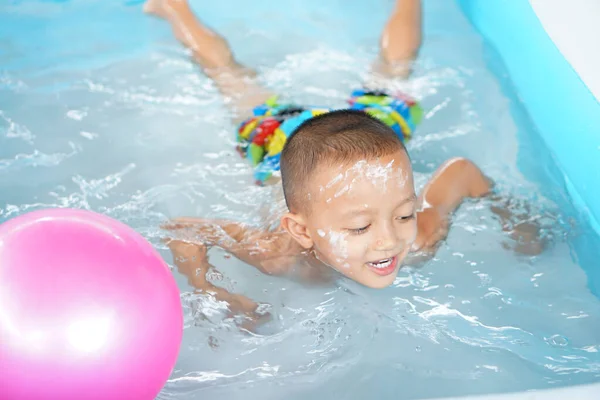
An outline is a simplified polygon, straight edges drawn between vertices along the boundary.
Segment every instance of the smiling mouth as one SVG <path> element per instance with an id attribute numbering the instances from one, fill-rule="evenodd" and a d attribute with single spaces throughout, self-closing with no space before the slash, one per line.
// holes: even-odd
<path id="1" fill-rule="evenodd" d="M 383 276 L 388 275 L 394 272 L 398 263 L 398 259 L 397 256 L 380 260 L 366 263 L 367 267 L 377 274 Z"/>
<path id="2" fill-rule="evenodd" d="M 385 259 L 373 262 L 368 262 L 367 264 L 373 268 L 382 269 L 386 268 L 390 266 L 393 260 L 393 258 L 388 258 L 386 259 Z"/>

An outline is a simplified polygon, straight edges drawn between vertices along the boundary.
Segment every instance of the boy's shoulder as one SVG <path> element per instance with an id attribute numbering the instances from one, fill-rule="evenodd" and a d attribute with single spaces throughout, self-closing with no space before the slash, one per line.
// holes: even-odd
<path id="1" fill-rule="evenodd" d="M 304 261 L 305 255 L 305 249 L 300 246 L 292 237 L 289 233 L 279 226 L 274 230 L 264 234 L 257 238 L 249 238 L 250 241 L 255 240 L 257 256 L 261 271 L 269 275 L 281 276 L 289 274 L 298 263 Z"/>

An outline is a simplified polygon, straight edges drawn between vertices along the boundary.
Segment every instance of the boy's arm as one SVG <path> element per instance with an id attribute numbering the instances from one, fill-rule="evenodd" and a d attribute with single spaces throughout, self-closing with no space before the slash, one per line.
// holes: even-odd
<path id="1" fill-rule="evenodd" d="M 195 288 L 197 292 L 212 294 L 217 300 L 226 302 L 231 313 L 244 315 L 250 318 L 250 322 L 246 322 L 247 328 L 269 315 L 260 315 L 256 312 L 258 304 L 252 300 L 242 295 L 231 293 L 224 289 L 214 285 L 206 279 L 206 275 L 211 266 L 208 261 L 206 251 L 206 247 L 202 245 L 194 244 L 179 240 L 168 240 L 167 244 L 173 255 L 174 263 L 180 273 L 187 277 L 189 283 Z"/>
<path id="2" fill-rule="evenodd" d="M 444 239 L 447 233 L 449 217 L 465 198 L 474 198 L 486 196 L 490 193 L 492 183 L 475 164 L 468 160 L 461 158 L 456 158 L 448 161 L 439 168 L 431 180 L 425 187 L 420 197 L 421 208 L 418 212 L 417 217 L 418 231 L 417 238 L 413 246 L 413 251 L 433 249 L 440 240 Z M 526 213 L 516 214 L 510 210 L 510 199 L 507 200 L 497 196 L 491 199 L 497 204 L 491 206 L 491 211 L 499 217 L 504 231 L 515 241 L 514 250 L 524 255 L 537 255 L 542 251 L 543 245 L 539 236 L 539 225 Z"/>
<path id="3" fill-rule="evenodd" d="M 411 250 L 416 251 L 433 249 L 440 240 L 444 239 L 447 233 L 449 217 L 462 202 L 466 198 L 482 197 L 489 193 L 491 188 L 491 182 L 474 163 L 464 158 L 456 158 L 448 161 L 439 168 L 424 189 L 419 197 L 420 208 L 417 213 L 418 234 Z"/>
<path id="4" fill-rule="evenodd" d="M 177 239 L 192 243 L 198 243 L 208 246 L 219 246 L 242 261 L 255 267 L 267 275 L 282 275 L 289 271 L 300 254 L 304 249 L 293 240 L 289 234 L 280 228 L 271 232 L 254 228 L 242 223 L 220 220 L 213 220 L 200 218 L 185 217 L 172 220 L 168 223 L 163 225 L 163 229 L 173 231 Z"/>

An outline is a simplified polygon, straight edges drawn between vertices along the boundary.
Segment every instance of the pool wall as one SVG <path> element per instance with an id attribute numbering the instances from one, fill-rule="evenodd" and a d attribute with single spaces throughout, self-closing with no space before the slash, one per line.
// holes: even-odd
<path id="1" fill-rule="evenodd" d="M 486 43 L 496 51 L 502 60 L 514 90 L 562 171 L 566 188 L 574 204 L 582 213 L 596 232 L 600 234 L 600 185 L 596 184 L 600 161 L 600 58 L 597 41 L 600 36 L 600 24 L 595 23 L 600 15 L 600 3 L 595 0 L 574 0 L 567 2 L 563 0 L 457 0 L 465 15 L 482 35 Z M 555 400 L 567 398 L 589 400 L 600 398 L 600 384 L 587 385 L 532 392 L 473 397 L 472 399 L 501 400 Z M 575 245 L 582 258 L 596 259 L 597 250 L 596 239 L 583 237 Z M 600 292 L 600 273 L 593 265 L 587 268 L 590 288 L 597 296 Z"/>
<path id="2" fill-rule="evenodd" d="M 593 27 L 595 32 L 588 32 L 583 37 L 577 31 L 578 38 L 569 40 L 567 30 L 552 29 L 553 20 L 545 10 L 560 9 L 560 3 L 564 7 L 565 1 L 547 0 L 540 1 L 468 0 L 457 0 L 464 13 L 489 44 L 494 47 L 502 59 L 519 97 L 563 172 L 568 192 L 576 206 L 585 213 L 591 225 L 600 233 L 600 187 L 597 183 L 596 174 L 600 166 L 600 87 L 597 83 L 600 79 L 600 64 L 596 70 L 591 64 L 599 60 L 593 38 L 600 38 L 600 30 L 597 25 Z M 575 13 L 569 16 L 571 27 L 576 26 L 578 21 L 600 9 L 594 0 L 574 0 L 568 3 L 568 10 Z M 547 25 L 561 41 L 563 53 L 557 46 L 546 30 L 537 13 L 544 14 Z M 586 48 L 587 44 L 590 56 L 586 59 L 584 51 L 572 51 L 581 47 Z M 587 83 L 593 81 L 595 94 Z M 570 55 L 571 59 L 564 58 L 563 52 Z"/>

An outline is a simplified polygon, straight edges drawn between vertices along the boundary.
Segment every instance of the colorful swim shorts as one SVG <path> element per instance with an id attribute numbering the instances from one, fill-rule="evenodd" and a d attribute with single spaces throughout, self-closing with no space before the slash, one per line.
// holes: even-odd
<path id="1" fill-rule="evenodd" d="M 254 108 L 253 116 L 241 123 L 238 129 L 238 150 L 243 157 L 248 158 L 255 168 L 254 176 L 258 184 L 262 184 L 280 169 L 280 156 L 287 138 L 305 121 L 318 115 L 333 111 L 333 109 L 314 107 L 301 107 L 291 104 L 280 104 L 277 97 L 273 96 L 264 103 Z M 355 90 L 348 101 L 350 109 L 361 110 L 378 119 L 393 129 L 403 141 L 408 140 L 421 120 L 423 111 L 416 101 L 402 94 L 392 95 L 379 91 Z"/>

